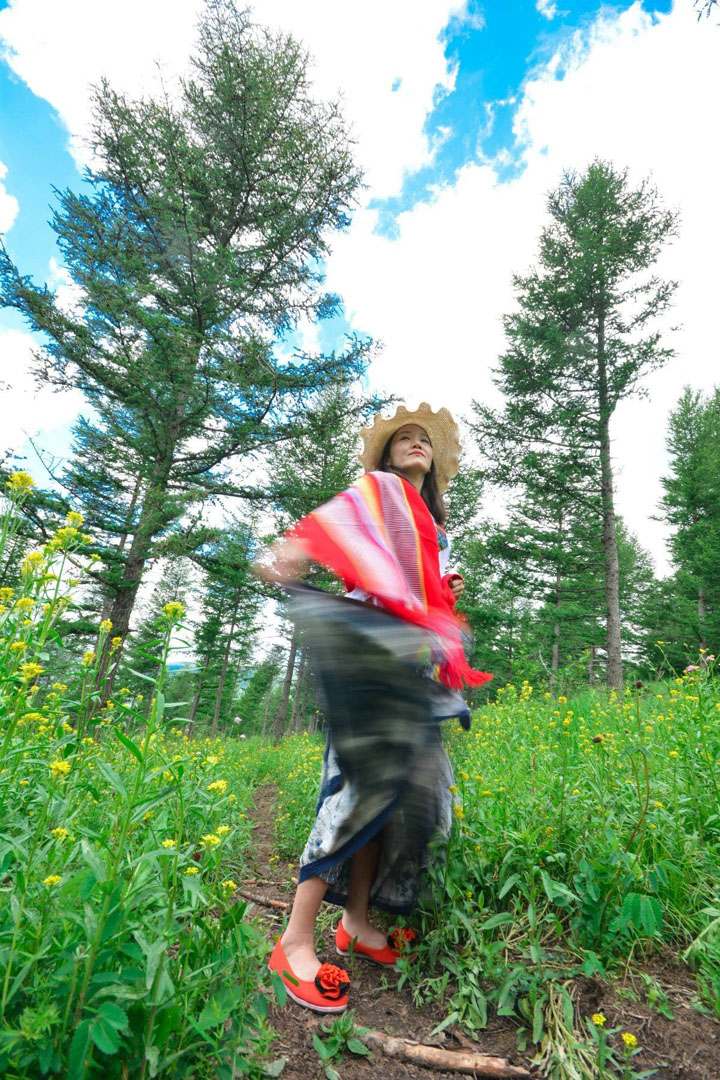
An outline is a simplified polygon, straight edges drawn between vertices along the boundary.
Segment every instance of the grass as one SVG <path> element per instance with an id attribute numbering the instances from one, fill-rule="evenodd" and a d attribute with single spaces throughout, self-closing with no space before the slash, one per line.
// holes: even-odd
<path id="1" fill-rule="evenodd" d="M 323 748 L 319 737 L 292 736 L 275 745 L 250 739 L 187 739 L 163 693 L 171 638 L 181 631 L 182 605 L 168 604 L 158 627 L 159 676 L 147 681 L 145 702 L 121 686 L 107 701 L 97 672 L 103 650 L 122 647 L 108 623 L 98 623 L 96 647 L 77 654 L 61 632 L 91 559 L 80 516 L 74 513 L 49 543 L 24 558 L 13 584 L 0 587 L 0 1071 L 4 1078 L 220 1077 L 280 1075 L 282 1061 L 267 1064 L 273 1034 L 267 1022 L 269 996 L 285 997 L 265 968 L 268 944 L 237 895 L 251 838 L 248 816 L 255 785 L 272 781 L 277 788 L 276 857 L 297 861 L 314 817 Z M 477 1034 L 493 1011 L 516 1018 L 520 1046 L 533 1046 L 541 1074 L 560 1077 L 635 1076 L 636 1035 L 607 1027 L 603 1016 L 580 1016 L 574 991 L 578 974 L 613 978 L 655 951 L 668 950 L 697 973 L 697 1006 L 720 1017 L 720 802 L 718 795 L 720 692 L 713 658 L 701 657 L 681 678 L 616 694 L 587 691 L 557 700 L 527 684 L 504 687 L 496 701 L 477 710 L 470 734 L 448 724 L 444 733 L 455 770 L 454 822 L 444 859 L 434 861 L 414 921 L 420 933 L 416 963 L 400 962 L 399 985 L 409 987 L 417 1003 L 442 1000 L 450 1021 Z M 12 547 L 19 506 L 30 491 L 31 479 L 20 472 L 11 478 L 0 524 L 0 554 Z"/>
<path id="2" fill-rule="evenodd" d="M 677 679 L 616 694 L 588 691 L 555 700 L 527 684 L 503 688 L 496 702 L 477 710 L 469 735 L 453 724 L 445 733 L 455 770 L 454 821 L 445 863 L 436 862 L 415 919 L 421 936 L 417 963 L 403 965 L 400 983 L 410 985 L 417 1003 L 442 999 L 453 1019 L 475 1034 L 487 1024 L 491 1009 L 518 1019 L 520 1045 L 537 1045 L 538 1063 L 555 1076 L 633 1075 L 632 1058 L 637 1052 L 633 1032 L 601 1033 L 590 1018 L 578 1017 L 572 1000 L 573 980 L 579 974 L 613 978 L 654 952 L 671 950 L 680 962 L 690 961 L 698 975 L 698 1005 L 720 1018 L 720 805 L 718 798 L 718 756 L 720 752 L 720 690 L 712 657 Z M 273 765 L 280 799 L 277 827 L 278 851 L 287 858 L 297 859 L 313 818 L 322 748 L 316 740 L 303 736 L 284 740 Z"/>
<path id="3" fill-rule="evenodd" d="M 0 897 L 0 1074 L 5 1078 L 63 1075 L 68 1080 L 96 1077 L 226 1077 L 266 1075 L 264 1065 L 272 1035 L 267 1022 L 266 938 L 246 916 L 246 904 L 233 902 L 251 835 L 247 814 L 258 765 L 243 741 L 187 739 L 176 725 L 163 693 L 170 640 L 183 615 L 182 604 L 168 604 L 158 629 L 159 676 L 147 681 L 150 708 L 121 687 L 107 702 L 95 674 L 104 647 L 119 648 L 109 623 L 98 625 L 97 647 L 73 659 L 60 634 L 62 618 L 73 609 L 73 575 L 90 565 L 80 515 L 73 514 L 48 544 L 24 558 L 15 585 L 0 589 Z M 19 472 L 9 481 L 9 497 L 0 525 L 0 554 L 12 544 L 19 505 L 31 487 L 30 478 Z M 55 681 L 50 671 L 62 664 L 63 682 Z"/>

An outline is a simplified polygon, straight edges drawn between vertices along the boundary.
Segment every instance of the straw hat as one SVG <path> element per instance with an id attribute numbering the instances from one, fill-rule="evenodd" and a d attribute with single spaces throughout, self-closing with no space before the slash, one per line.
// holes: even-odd
<path id="1" fill-rule="evenodd" d="M 458 428 L 449 411 L 445 407 L 434 413 L 427 402 L 422 402 L 416 411 L 410 412 L 401 404 L 397 409 L 394 417 L 386 418 L 378 414 L 374 417 L 373 426 L 359 431 L 363 441 L 363 449 L 359 457 L 366 472 L 377 470 L 381 463 L 381 455 L 386 442 L 397 430 L 408 424 L 415 424 L 426 430 L 432 444 L 436 478 L 439 490 L 444 493 L 450 481 L 458 473 L 461 448 Z"/>

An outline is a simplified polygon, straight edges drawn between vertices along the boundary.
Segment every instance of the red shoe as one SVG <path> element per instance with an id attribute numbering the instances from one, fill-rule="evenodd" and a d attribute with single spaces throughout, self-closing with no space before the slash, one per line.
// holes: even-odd
<path id="1" fill-rule="evenodd" d="M 340 968 L 326 963 L 321 965 L 313 981 L 298 980 L 290 967 L 281 944 L 282 939 L 278 938 L 268 964 L 269 969 L 279 974 L 289 996 L 297 1003 L 318 1013 L 339 1013 L 346 1010 L 348 1003 L 348 990 L 351 984 L 347 972 Z"/>
<path id="2" fill-rule="evenodd" d="M 341 919 L 337 927 L 335 939 L 336 950 L 339 955 L 348 956 L 352 948 L 352 954 L 364 957 L 376 963 L 384 966 L 393 967 L 402 951 L 397 947 L 392 935 L 388 937 L 387 943 L 384 947 L 375 949 L 364 945 L 355 939 L 351 938 L 344 927 Z"/>

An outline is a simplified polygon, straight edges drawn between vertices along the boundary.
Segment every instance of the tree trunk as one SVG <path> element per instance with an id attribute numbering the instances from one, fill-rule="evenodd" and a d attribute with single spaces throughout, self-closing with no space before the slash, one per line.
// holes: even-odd
<path id="1" fill-rule="evenodd" d="M 206 658 L 200 674 L 198 687 L 192 701 L 191 707 L 185 731 L 185 734 L 189 736 L 194 722 L 200 698 L 204 685 L 205 677 L 210 664 L 210 655 L 208 654 Z"/>
<path id="2" fill-rule="evenodd" d="M 700 585 L 698 588 L 697 600 L 699 639 L 699 649 L 707 649 L 706 630 L 706 602 L 704 588 Z"/>
<path id="3" fill-rule="evenodd" d="M 272 694 L 274 681 L 273 677 L 268 687 L 264 705 L 262 728 L 261 729 L 261 737 L 265 739 L 270 710 L 270 705 L 272 698 Z"/>
<path id="4" fill-rule="evenodd" d="M 307 714 L 308 699 L 309 695 L 313 701 L 311 688 L 312 676 L 308 662 L 306 661 L 305 675 L 303 689 L 299 727 L 301 731 L 304 727 Z"/>
<path id="5" fill-rule="evenodd" d="M 551 694 L 557 690 L 559 664 L 560 628 L 560 621 L 559 612 L 561 600 L 561 572 L 558 560 L 555 578 L 555 599 L 556 617 L 553 626 L 553 638 L 551 660 L 551 672 L 549 682 L 549 687 Z M 562 534 L 562 511 L 558 515 L 558 542 L 560 542 Z"/>
<path id="6" fill-rule="evenodd" d="M 294 670 L 297 648 L 297 640 L 294 631 L 291 640 L 287 666 L 281 698 L 275 719 L 274 728 L 274 737 L 277 741 L 284 732 L 286 725 L 290 692 Z"/>
<path id="7" fill-rule="evenodd" d="M 300 728 L 302 713 L 301 708 L 304 697 L 304 693 L 307 676 L 307 669 L 306 652 L 304 648 L 300 655 L 300 661 L 298 667 L 298 675 L 296 681 L 293 699 L 293 704 L 290 728 L 291 733 L 296 734 Z"/>
<path id="8" fill-rule="evenodd" d="M 601 480 L 601 489 L 603 524 L 603 544 L 605 556 L 605 585 L 607 649 L 607 681 L 609 686 L 622 690 L 623 682 L 619 601 L 619 572 L 613 490 L 613 482 L 609 426 L 610 411 L 608 395 L 605 355 L 604 318 L 600 318 L 598 332 L 598 389 Z"/>
<path id="9" fill-rule="evenodd" d="M 237 589 L 231 619 L 231 624 L 229 632 L 217 689 L 213 719 L 211 730 L 211 737 L 216 737 L 222 698 L 231 649 L 233 640 L 240 600 L 240 589 Z"/>
<path id="10" fill-rule="evenodd" d="M 595 645 L 591 645 L 589 655 L 588 674 L 589 686 L 594 688 L 595 680 Z"/>
<path id="11" fill-rule="evenodd" d="M 114 553 L 115 557 L 121 557 L 126 545 L 131 530 L 133 517 L 142 486 L 141 478 L 137 477 L 130 503 L 126 516 L 124 528 L 126 530 L 120 535 L 118 545 Z M 113 597 L 107 594 L 103 599 L 102 612 L 102 619 L 109 618 L 112 607 Z"/>
<path id="12" fill-rule="evenodd" d="M 172 457 L 168 456 L 157 463 L 148 485 L 137 528 L 134 534 L 123 573 L 108 616 L 113 624 L 113 636 L 122 636 L 123 642 L 122 649 L 129 630 L 131 617 L 146 563 L 152 551 L 152 541 L 158 530 L 162 521 Z M 103 689 L 103 700 L 110 697 L 117 668 L 117 663 L 108 675 L 110 656 L 109 640 L 98 665 L 95 685 L 97 689 L 105 682 Z"/>

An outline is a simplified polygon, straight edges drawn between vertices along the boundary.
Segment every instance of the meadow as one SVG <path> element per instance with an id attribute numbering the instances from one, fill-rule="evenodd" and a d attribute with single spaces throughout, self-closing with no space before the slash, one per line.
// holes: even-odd
<path id="1" fill-rule="evenodd" d="M 268 1001 L 284 1002 L 283 988 L 266 970 L 269 939 L 239 891 L 246 873 L 254 790 L 272 784 L 276 800 L 276 858 L 297 863 L 314 811 L 322 752 L 322 738 L 303 734 L 280 740 L 189 737 L 178 705 L 166 702 L 167 659 L 173 635 L 182 634 L 183 605 L 168 602 L 158 626 L 159 672 L 140 696 L 117 684 L 108 698 L 95 678 L 104 648 L 119 649 L 108 623 L 98 623 L 96 647 L 76 656 L 59 632 L 91 560 L 80 516 L 72 513 L 50 542 L 23 557 L 16 584 L 0 588 L 0 1013 L 0 1074 L 4 1077 L 223 1077 L 280 1075 L 283 1060 L 274 1061 Z M 720 696 L 714 658 L 704 655 L 678 678 L 614 693 L 584 691 L 556 698 L 526 683 L 501 689 L 496 700 L 476 710 L 469 734 L 447 724 L 447 742 L 455 770 L 453 830 L 445 853 L 437 850 L 413 925 L 418 931 L 417 957 L 399 962 L 399 986 L 410 990 L 416 1003 L 441 1002 L 450 1023 L 478 1036 L 494 1013 L 515 1018 L 520 1046 L 532 1047 L 543 1076 L 640 1076 L 633 1063 L 641 1047 L 636 1032 L 611 1028 L 603 1014 L 582 1015 L 574 982 L 580 974 L 613 980 L 659 953 L 692 970 L 698 983 L 694 1006 L 720 1019 L 720 806 L 718 787 Z M 0 547 L 11 550 L 19 505 L 32 482 L 19 472 L 10 479 Z"/>

